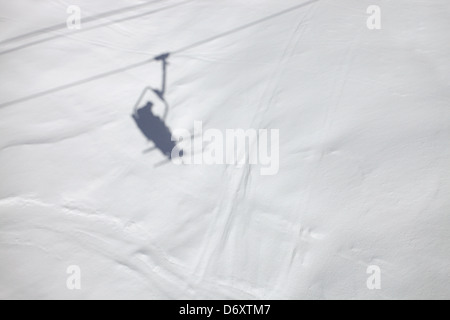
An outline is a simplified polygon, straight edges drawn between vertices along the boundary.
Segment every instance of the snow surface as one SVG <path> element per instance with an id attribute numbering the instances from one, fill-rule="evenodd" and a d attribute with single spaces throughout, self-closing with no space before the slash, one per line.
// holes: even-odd
<path id="1" fill-rule="evenodd" d="M 450 60 L 450 3 L 446 0 L 214 0 L 95 0 L 14 0 L 0 3 L 0 298 L 124 299 L 446 299 L 450 298 Z M 146 61 L 167 51 L 174 54 L 168 59 L 166 99 L 171 108 L 167 120 L 168 127 L 192 129 L 194 121 L 202 121 L 205 129 L 261 128 L 280 129 L 280 171 L 275 176 L 261 176 L 258 166 L 206 165 L 176 166 L 171 163 L 160 164 L 166 158 L 159 152 L 142 153 L 151 145 L 137 128 L 130 114 L 145 86 L 157 87 L 161 80 L 161 64 Z M 68 5 L 79 5 L 85 20 L 80 31 L 65 28 Z M 382 30 L 369 30 L 366 25 L 368 5 L 381 6 Z M 368 290 L 366 269 L 373 264 L 382 269 L 381 290 Z M 68 266 L 80 266 L 82 290 L 67 290 Z"/>

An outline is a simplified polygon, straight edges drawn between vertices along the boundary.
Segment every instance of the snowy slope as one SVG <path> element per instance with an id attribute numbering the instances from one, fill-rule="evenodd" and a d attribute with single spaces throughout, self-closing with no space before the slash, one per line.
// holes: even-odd
<path id="1" fill-rule="evenodd" d="M 0 298 L 115 299 L 119 298 L 168 299 L 379 299 L 450 298 L 450 125 L 450 19 L 450 4 L 445 0 L 280 0 L 146 0 L 46 1 L 19 0 L 0 3 Z M 167 74 L 168 127 L 192 130 L 194 121 L 202 121 L 205 129 L 280 129 L 280 166 L 278 175 L 261 176 L 258 166 L 206 165 L 175 166 L 158 151 L 142 153 L 151 146 L 130 117 L 145 87 L 161 85 L 161 64 L 150 59 L 169 51 Z M 68 30 L 65 26 L 68 5 L 78 5 L 82 11 L 82 30 Z M 382 9 L 382 30 L 369 30 L 366 25 L 368 6 L 375 4 Z M 381 290 L 368 290 L 366 269 L 373 264 L 381 268 Z M 67 290 L 68 266 L 80 266 L 82 290 Z"/>

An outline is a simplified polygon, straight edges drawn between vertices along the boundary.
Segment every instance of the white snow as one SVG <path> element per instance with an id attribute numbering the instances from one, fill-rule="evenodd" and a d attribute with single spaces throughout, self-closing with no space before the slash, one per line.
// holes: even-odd
<path id="1" fill-rule="evenodd" d="M 18 0 L 0 3 L 0 299 L 15 299 L 418 299 L 450 299 L 450 35 L 450 3 L 446 0 L 214 0 L 107 0 L 46 1 Z M 174 53 L 168 58 L 166 99 L 170 107 L 167 126 L 192 130 L 195 121 L 202 121 L 205 129 L 280 129 L 280 166 L 278 175 L 261 177 L 258 165 L 194 165 L 178 166 L 166 162 L 161 152 L 142 153 L 151 146 L 131 117 L 135 105 L 146 86 L 159 87 L 162 75 L 160 63 L 150 60 L 166 51 Z M 82 29 L 78 31 L 65 28 L 68 5 L 78 5 L 82 11 Z M 382 30 L 369 30 L 366 25 L 369 5 L 381 7 Z M 81 268 L 81 290 L 68 290 L 66 269 L 73 264 Z M 381 290 L 368 290 L 366 269 L 373 264 L 381 268 Z"/>

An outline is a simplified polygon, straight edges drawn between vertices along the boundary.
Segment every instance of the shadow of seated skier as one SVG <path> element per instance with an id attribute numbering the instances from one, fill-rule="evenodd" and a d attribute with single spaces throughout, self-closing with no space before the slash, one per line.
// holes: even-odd
<path id="1" fill-rule="evenodd" d="M 133 117 L 138 127 L 148 140 L 153 141 L 155 148 L 160 150 L 168 159 L 172 159 L 172 152 L 176 147 L 176 143 L 172 139 L 172 134 L 169 128 L 165 124 L 163 120 L 152 112 L 153 102 L 148 102 L 143 108 L 137 109 L 133 115 Z"/>
<path id="2" fill-rule="evenodd" d="M 154 149 L 158 149 L 168 160 L 172 160 L 172 150 L 179 157 L 183 157 L 183 151 L 178 148 L 176 143 L 172 139 L 172 135 L 171 131 L 165 122 L 168 113 L 169 107 L 165 99 L 166 83 L 166 79 L 167 59 L 170 54 L 164 54 L 155 58 L 156 61 L 162 61 L 162 85 L 160 90 L 149 87 L 145 88 L 138 101 L 134 109 L 133 117 L 139 129 L 148 140 L 154 143 L 154 147 L 143 152 L 153 151 Z M 148 101 L 145 106 L 139 108 L 140 103 L 148 93 L 154 94 L 153 99 L 156 99 L 158 103 L 163 105 L 164 113 L 161 118 L 155 112 L 155 103 L 151 101 Z"/>

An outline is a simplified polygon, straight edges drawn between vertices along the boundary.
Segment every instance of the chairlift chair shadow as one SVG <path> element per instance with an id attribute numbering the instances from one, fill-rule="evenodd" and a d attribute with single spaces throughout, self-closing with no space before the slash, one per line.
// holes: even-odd
<path id="1" fill-rule="evenodd" d="M 136 124 L 145 137 L 154 144 L 154 147 L 143 151 L 147 153 L 157 149 L 170 161 L 172 158 L 172 151 L 177 150 L 177 146 L 176 142 L 172 140 L 172 133 L 170 129 L 166 124 L 166 120 L 169 112 L 169 106 L 165 98 L 166 82 L 167 59 L 170 53 L 166 53 L 155 58 L 155 60 L 162 62 L 162 85 L 160 90 L 149 87 L 145 87 L 134 107 L 132 116 L 136 123 Z M 145 97 L 148 93 L 152 94 L 157 99 L 161 102 L 164 108 L 162 116 L 158 116 L 154 111 L 155 103 L 157 101 L 145 101 Z M 179 150 L 178 154 L 182 156 L 182 150 Z"/>

